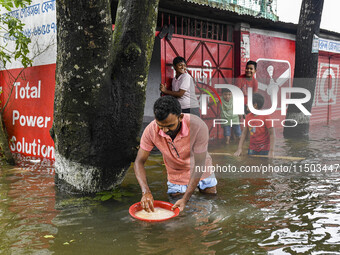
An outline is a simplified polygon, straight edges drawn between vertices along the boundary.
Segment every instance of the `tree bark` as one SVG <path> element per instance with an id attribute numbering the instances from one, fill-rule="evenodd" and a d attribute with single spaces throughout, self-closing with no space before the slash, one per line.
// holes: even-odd
<path id="1" fill-rule="evenodd" d="M 142 121 L 148 72 L 153 48 L 158 8 L 158 0 L 147 1 L 121 0 L 118 5 L 114 35 L 112 37 L 112 26 L 109 0 L 91 1 L 57 1 L 57 22 L 58 26 L 57 43 L 57 58 L 54 121 L 51 135 L 55 142 L 56 160 L 56 183 L 59 188 L 84 193 L 91 193 L 110 189 L 121 182 L 136 154 L 137 140 Z"/>
<path id="2" fill-rule="evenodd" d="M 11 152 L 10 149 L 8 141 L 8 134 L 5 126 L 3 122 L 2 114 L 0 114 L 0 148 L 2 155 L 8 164 L 14 165 L 15 163 L 15 161 Z"/>
<path id="3" fill-rule="evenodd" d="M 293 87 L 304 88 L 311 92 L 311 99 L 307 103 L 303 104 L 306 109 L 311 112 L 314 96 L 316 81 L 318 62 L 318 53 L 312 53 L 312 47 L 314 34 L 319 36 L 321 16 L 322 14 L 324 0 L 303 0 L 301 7 L 298 27 L 297 28 L 296 42 L 295 59 L 295 69 L 294 74 Z M 293 121 L 288 121 L 288 119 L 295 119 L 299 124 L 295 127 L 284 127 L 284 136 L 287 138 L 307 138 L 309 133 L 309 116 L 305 115 L 294 105 L 289 105 L 287 110 L 286 123 L 289 126 L 294 125 Z M 296 94 L 292 94 L 291 98 L 300 98 L 304 95 L 294 93 Z"/>

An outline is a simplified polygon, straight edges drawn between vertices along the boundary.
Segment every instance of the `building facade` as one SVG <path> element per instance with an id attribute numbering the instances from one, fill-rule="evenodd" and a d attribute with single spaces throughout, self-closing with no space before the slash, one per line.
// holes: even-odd
<path id="1" fill-rule="evenodd" d="M 160 0 L 155 43 L 149 74 L 143 122 L 148 123 L 153 119 L 152 106 L 156 99 L 160 96 L 159 87 L 160 82 L 170 84 L 173 77 L 172 61 L 175 56 L 182 56 L 187 60 L 189 72 L 196 81 L 196 93 L 199 98 L 218 97 L 220 90 L 215 88 L 216 82 L 220 83 L 233 84 L 233 78 L 243 74 L 247 60 L 255 60 L 258 64 L 256 78 L 259 83 L 259 92 L 265 96 L 266 101 L 270 102 L 268 88 L 273 85 L 283 88 L 292 86 L 295 62 L 295 43 L 296 25 L 279 22 L 276 13 L 276 0 L 261 0 Z M 49 133 L 52 124 L 55 81 L 56 54 L 56 11 L 55 0 L 46 1 L 34 0 L 27 8 L 15 10 L 6 14 L 18 17 L 26 23 L 25 33 L 32 38 L 32 48 L 31 53 L 34 58 L 33 66 L 21 73 L 20 63 L 14 62 L 0 73 L 0 81 L 2 90 L 1 99 L 3 105 L 8 101 L 3 116 L 9 135 L 10 149 L 20 158 L 44 158 L 49 165 L 54 159 L 54 145 Z M 327 123 L 340 117 L 340 91 L 339 87 L 340 59 L 340 34 L 329 31 L 321 30 L 319 48 L 318 80 L 316 86 L 311 119 L 311 123 Z M 219 107 L 213 105 L 207 109 L 207 113 L 202 117 L 209 124 L 211 139 L 221 137 L 221 129 L 213 126 L 212 119 L 219 117 Z M 170 37 L 159 38 L 158 34 L 166 25 L 173 28 Z M 2 39 L 2 45 L 11 42 L 10 35 Z M 279 115 L 279 106 L 274 116 L 283 120 L 284 116 Z M 112 5 L 114 9 L 118 1 L 113 1 Z"/>

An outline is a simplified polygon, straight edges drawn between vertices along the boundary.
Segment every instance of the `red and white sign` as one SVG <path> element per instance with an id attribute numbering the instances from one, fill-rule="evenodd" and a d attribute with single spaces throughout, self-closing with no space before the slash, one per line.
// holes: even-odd
<path id="1" fill-rule="evenodd" d="M 2 95 L 1 100 L 4 104 L 10 98 L 4 112 L 3 116 L 9 137 L 10 148 L 13 153 L 18 153 L 33 157 L 41 157 L 50 159 L 54 159 L 54 143 L 50 136 L 49 131 L 51 129 L 53 120 L 53 109 L 55 78 L 55 65 L 44 65 L 46 66 L 30 67 L 25 70 L 17 81 L 13 83 L 13 87 L 5 85 L 11 84 L 11 78 L 8 72 L 2 70 L 1 80 L 1 84 L 5 84 Z M 16 76 L 20 73 L 21 69 L 15 69 L 10 71 L 12 76 Z"/>
<path id="2" fill-rule="evenodd" d="M 53 118 L 53 107 L 55 86 L 56 40 L 57 27 L 56 22 L 56 4 L 55 0 L 33 0 L 31 4 L 24 8 L 15 9 L 10 12 L 2 10 L 2 15 L 9 15 L 20 19 L 25 25 L 24 30 L 24 34 L 31 38 L 29 57 L 33 59 L 33 66 L 28 68 L 23 71 L 22 66 L 19 60 L 14 60 L 4 68 L 0 72 L 0 85 L 2 92 L 1 97 L 2 107 L 6 106 L 4 110 L 3 118 L 9 135 L 9 143 L 11 151 L 17 155 L 22 155 L 18 158 L 28 157 L 33 158 L 42 158 L 54 160 L 54 143 L 50 136 L 49 131 L 52 126 Z M 15 44 L 13 38 L 5 34 L 3 38 L 0 40 L 0 44 L 10 50 L 14 50 Z"/>
<path id="3" fill-rule="evenodd" d="M 262 109 L 267 109 L 271 107 L 271 98 L 272 92 L 274 88 L 278 88 L 278 106 L 282 105 L 281 104 L 281 89 L 284 87 L 291 87 L 291 67 L 289 62 L 285 60 L 269 59 L 261 58 L 256 61 L 258 65 L 256 73 L 256 78 L 258 82 L 258 92 L 264 96 L 265 103 Z M 279 106 L 277 109 L 278 110 L 282 109 Z"/>
<path id="4" fill-rule="evenodd" d="M 316 106 L 321 105 L 327 105 L 332 104 L 330 105 L 336 104 L 337 95 L 338 91 L 339 71 L 339 64 L 319 63 L 318 78 L 315 94 L 315 104 Z"/>

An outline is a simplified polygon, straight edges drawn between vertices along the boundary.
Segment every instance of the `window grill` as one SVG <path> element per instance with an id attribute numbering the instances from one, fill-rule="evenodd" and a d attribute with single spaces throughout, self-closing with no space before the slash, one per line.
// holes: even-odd
<path id="1" fill-rule="evenodd" d="M 229 24 L 223 24 L 211 21 L 204 20 L 196 18 L 183 16 L 169 13 L 160 12 L 160 16 L 159 17 L 157 26 L 160 31 L 165 24 L 170 25 L 170 24 L 174 25 L 174 34 L 176 34 L 207 39 L 231 42 L 233 41 L 233 26 Z"/>

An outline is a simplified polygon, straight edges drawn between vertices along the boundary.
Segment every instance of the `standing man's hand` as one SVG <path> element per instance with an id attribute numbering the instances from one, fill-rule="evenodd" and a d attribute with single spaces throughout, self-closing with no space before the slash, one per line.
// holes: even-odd
<path id="1" fill-rule="evenodd" d="M 274 151 L 269 151 L 268 157 L 271 158 L 275 157 L 274 156 Z"/>
<path id="2" fill-rule="evenodd" d="M 234 156 L 240 156 L 242 153 L 242 149 L 238 149 L 234 154 Z"/>
<path id="3" fill-rule="evenodd" d="M 186 205 L 187 201 L 188 200 L 181 198 L 183 199 L 180 199 L 173 205 L 172 210 L 177 209 L 175 208 L 179 208 L 179 209 L 181 213 L 184 209 Z"/>
<path id="4" fill-rule="evenodd" d="M 166 93 L 167 91 L 167 89 L 165 84 L 160 84 L 160 90 L 162 93 Z"/>
<path id="5" fill-rule="evenodd" d="M 141 205 L 144 210 L 148 212 L 154 212 L 154 204 L 153 206 L 154 201 L 153 197 L 151 193 L 152 192 L 146 192 L 148 193 L 143 193 L 143 195 L 141 201 Z"/>

